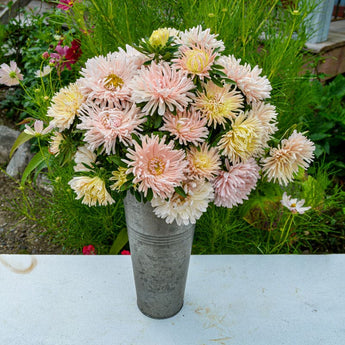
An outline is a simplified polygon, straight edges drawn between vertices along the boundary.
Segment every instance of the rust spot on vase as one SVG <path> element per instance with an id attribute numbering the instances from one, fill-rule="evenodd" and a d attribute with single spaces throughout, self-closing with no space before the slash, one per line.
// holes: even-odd
<path id="1" fill-rule="evenodd" d="M 4 258 L 0 256 L 0 263 L 13 272 L 17 274 L 27 274 L 31 272 L 36 266 L 37 264 L 37 260 L 35 256 L 30 256 L 31 261 L 29 266 L 26 268 L 20 268 L 16 267 L 10 263 Z"/>

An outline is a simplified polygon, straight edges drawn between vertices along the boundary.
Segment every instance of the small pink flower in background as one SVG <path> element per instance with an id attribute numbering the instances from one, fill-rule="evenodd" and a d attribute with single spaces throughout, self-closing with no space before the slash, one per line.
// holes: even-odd
<path id="1" fill-rule="evenodd" d="M 45 51 L 42 55 L 43 60 L 44 59 L 48 59 L 50 56 L 49 52 Z"/>
<path id="2" fill-rule="evenodd" d="M 122 250 L 121 253 L 121 255 L 131 255 L 130 251 L 126 250 Z"/>
<path id="3" fill-rule="evenodd" d="M 27 134 L 34 136 L 37 136 L 44 135 L 50 132 L 53 128 L 53 126 L 51 125 L 47 126 L 49 127 L 44 128 L 44 124 L 43 121 L 39 120 L 36 120 L 34 123 L 34 128 L 33 130 L 30 126 L 26 125 L 25 126 L 24 132 Z"/>
<path id="4" fill-rule="evenodd" d="M 60 0 L 59 5 L 58 3 L 57 8 L 61 9 L 65 11 L 68 11 L 71 7 L 72 9 L 75 0 Z"/>
<path id="5" fill-rule="evenodd" d="M 293 213 L 297 213 L 302 214 L 310 209 L 312 207 L 302 207 L 304 204 L 305 200 L 303 199 L 299 201 L 296 199 L 291 199 L 291 196 L 288 196 L 285 191 L 284 193 L 281 202 L 282 205 L 286 207 Z"/>
<path id="6" fill-rule="evenodd" d="M 0 65 L 0 84 L 5 84 L 3 85 L 9 86 L 18 85 L 20 80 L 23 80 L 23 75 L 22 75 L 20 70 L 17 66 L 16 62 L 12 61 L 10 61 L 10 65 L 8 65 L 4 63 Z"/>
<path id="7" fill-rule="evenodd" d="M 84 246 L 82 250 L 84 256 L 85 255 L 96 255 L 96 250 L 94 246 L 92 245 L 87 245 L 89 246 Z"/>
<path id="8" fill-rule="evenodd" d="M 67 46 L 62 46 L 60 41 L 58 45 L 57 45 L 55 49 L 56 53 L 51 53 L 50 56 L 50 63 L 55 65 L 59 73 L 63 71 L 65 67 L 69 70 L 71 70 L 71 65 L 76 63 L 82 53 L 80 46 L 80 42 L 77 40 L 73 40 L 70 47 L 66 45 Z"/>

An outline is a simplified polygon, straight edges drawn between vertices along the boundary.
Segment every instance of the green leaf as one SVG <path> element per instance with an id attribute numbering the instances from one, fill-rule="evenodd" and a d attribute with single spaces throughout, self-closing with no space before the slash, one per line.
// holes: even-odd
<path id="1" fill-rule="evenodd" d="M 26 142 L 32 138 L 33 138 L 33 136 L 24 132 L 22 132 L 17 138 L 12 147 L 10 153 L 10 158 L 11 158 L 13 154 L 18 147 Z"/>
<path id="2" fill-rule="evenodd" d="M 41 163 L 49 159 L 49 154 L 48 149 L 49 148 L 45 147 L 41 149 L 43 150 L 39 152 L 31 159 L 31 160 L 25 169 L 22 176 L 21 182 L 21 186 L 23 186 L 25 183 L 28 177 L 31 173 L 33 171 L 38 167 L 42 164 Z"/>
<path id="3" fill-rule="evenodd" d="M 178 186 L 179 187 L 175 187 L 175 192 L 182 196 L 182 197 L 186 198 L 187 196 L 187 195 L 183 189 L 182 187 Z"/>
<path id="4" fill-rule="evenodd" d="M 111 156 L 108 156 L 107 159 L 108 161 L 116 164 L 117 166 L 124 167 L 126 168 L 127 166 L 121 159 L 121 158 L 115 155 Z"/>
<path id="5" fill-rule="evenodd" d="M 151 201 L 153 197 L 153 192 L 151 188 L 149 188 L 147 194 L 147 198 L 146 196 L 147 201 Z"/>
<path id="6" fill-rule="evenodd" d="M 128 242 L 128 238 L 127 229 L 125 228 L 123 228 L 119 233 L 116 238 L 111 247 L 109 253 L 111 255 L 117 255 L 121 250 L 127 243 Z"/>

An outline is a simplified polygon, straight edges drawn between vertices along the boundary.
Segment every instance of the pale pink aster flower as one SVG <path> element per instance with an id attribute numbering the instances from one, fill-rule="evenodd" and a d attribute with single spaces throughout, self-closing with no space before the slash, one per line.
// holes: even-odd
<path id="1" fill-rule="evenodd" d="M 60 152 L 60 146 L 64 139 L 63 135 L 59 132 L 55 131 L 51 137 L 50 140 L 49 144 L 50 144 L 48 151 L 52 154 L 58 156 Z"/>
<path id="2" fill-rule="evenodd" d="M 216 85 L 211 81 L 209 81 L 204 85 L 205 91 L 201 93 L 199 92 L 197 93 L 197 97 L 195 101 L 195 107 L 201 111 L 203 115 L 207 118 L 208 122 L 208 126 L 213 125 L 215 129 L 217 125 L 222 125 L 225 129 L 225 125 L 228 119 L 232 119 L 236 117 L 243 106 L 243 96 L 238 90 L 234 89 L 231 90 L 232 85 L 226 84 L 222 87 Z"/>
<path id="3" fill-rule="evenodd" d="M 201 45 L 202 46 L 194 46 L 190 47 L 184 46 L 180 47 L 179 53 L 179 57 L 172 60 L 176 68 L 180 69 L 193 77 L 198 76 L 202 80 L 210 77 L 209 72 L 218 54 L 214 52 L 212 48 L 207 48 Z"/>
<path id="4" fill-rule="evenodd" d="M 133 62 L 134 67 L 138 69 L 139 68 L 147 61 L 150 59 L 150 58 L 145 55 L 137 50 L 133 47 L 127 44 L 126 45 L 126 50 L 124 50 L 121 48 L 119 48 L 119 51 L 112 54 L 115 56 L 117 55 L 115 54 L 123 55 L 127 57 L 132 64 Z"/>
<path id="5" fill-rule="evenodd" d="M 92 164 L 96 162 L 97 156 L 94 152 L 89 150 L 87 147 L 83 146 L 79 147 L 78 147 L 77 151 L 74 157 L 74 160 L 76 164 L 74 167 L 74 171 L 78 172 L 83 171 L 89 171 L 92 169 L 90 169 L 83 164 L 85 164 L 88 166 L 92 167 Z"/>
<path id="6" fill-rule="evenodd" d="M 196 222 L 206 210 L 210 201 L 212 201 L 214 197 L 214 192 L 211 183 L 201 180 L 195 180 L 183 184 L 183 189 L 187 196 L 185 198 L 175 192 L 169 200 L 163 198 L 155 197 L 152 199 L 151 204 L 154 208 L 154 212 L 159 218 L 163 218 L 169 224 L 175 221 L 179 225 L 195 224 Z"/>
<path id="7" fill-rule="evenodd" d="M 201 118 L 200 113 L 193 108 L 191 108 L 184 112 L 177 111 L 176 115 L 169 113 L 169 112 L 164 115 L 164 125 L 159 129 L 169 132 L 178 140 L 180 144 L 187 145 L 188 143 L 192 143 L 197 146 L 199 143 L 204 142 L 208 135 L 208 130 L 206 126 L 207 118 Z"/>
<path id="8" fill-rule="evenodd" d="M 17 66 L 16 62 L 12 61 L 10 61 L 10 65 L 8 65 L 4 63 L 0 65 L 0 83 L 5 85 L 7 86 L 11 86 L 18 85 L 20 80 L 23 80 L 23 75 L 22 75 L 20 70 Z"/>
<path id="9" fill-rule="evenodd" d="M 293 175 L 298 172 L 299 167 L 306 169 L 308 168 L 314 156 L 315 147 L 313 143 L 300 133 L 298 133 L 295 129 L 291 136 L 287 139 L 283 139 L 278 148 L 271 148 L 270 155 L 262 160 L 263 166 L 263 172 L 270 182 L 272 179 L 275 183 L 278 179 L 278 183 L 286 185 L 293 179 Z"/>
<path id="10" fill-rule="evenodd" d="M 158 136 L 151 135 L 151 137 L 147 136 L 142 136 L 142 142 L 141 146 L 136 142 L 134 142 L 134 149 L 128 149 L 127 156 L 129 160 L 124 160 L 130 167 L 126 174 L 133 173 L 134 177 L 133 184 L 138 184 L 137 189 L 140 192 L 144 192 L 144 196 L 147 196 L 148 189 L 151 188 L 154 196 L 158 196 L 164 198 L 170 197 L 174 192 L 174 188 L 180 185 L 182 181 L 186 179 L 184 173 L 188 163 L 185 158 L 185 154 L 183 150 L 178 150 L 174 149 L 174 142 L 172 141 L 165 145 L 165 136 L 160 140 Z"/>
<path id="11" fill-rule="evenodd" d="M 132 102 L 139 103 L 145 102 L 146 104 L 142 109 L 144 113 L 153 115 L 158 108 L 158 115 L 164 115 L 167 107 L 171 112 L 175 108 L 180 111 L 183 111 L 191 101 L 194 95 L 191 91 L 195 87 L 191 79 L 189 79 L 185 73 L 181 71 L 177 71 L 175 67 L 171 67 L 167 62 L 164 62 L 157 64 L 153 61 L 150 66 L 146 67 L 143 66 L 139 72 L 139 75 L 133 78 L 130 84 L 132 91 Z"/>
<path id="12" fill-rule="evenodd" d="M 85 103 L 82 107 L 80 113 L 80 122 L 77 126 L 78 129 L 86 130 L 84 141 L 88 143 L 88 147 L 92 152 L 103 145 L 103 149 L 108 155 L 117 153 L 115 147 L 116 143 L 123 143 L 125 146 L 132 145 L 132 134 L 138 134 L 143 129 L 139 126 L 146 121 L 142 112 L 134 104 L 126 103 L 122 107 L 110 108 L 102 108 L 92 103 Z"/>
<path id="13" fill-rule="evenodd" d="M 297 213 L 302 214 L 310 209 L 312 208 L 310 207 L 303 207 L 305 200 L 303 199 L 299 201 L 297 200 L 299 199 L 291 199 L 291 196 L 288 196 L 285 191 L 284 193 L 281 202 L 282 205 L 286 207 L 293 213 Z"/>
<path id="14" fill-rule="evenodd" d="M 250 158 L 248 161 L 230 166 L 228 161 L 226 159 L 226 165 L 227 171 L 223 171 L 218 175 L 213 184 L 215 192 L 215 199 L 214 204 L 217 206 L 221 206 L 229 208 L 243 203 L 243 200 L 247 200 L 251 190 L 255 188 L 257 181 L 260 177 L 259 172 L 260 168 L 254 159 Z"/>
<path id="15" fill-rule="evenodd" d="M 179 37 L 176 41 L 176 43 L 191 47 L 194 46 L 204 46 L 205 48 L 214 50 L 214 49 L 218 48 L 218 51 L 224 51 L 225 47 L 223 41 L 216 39 L 218 35 L 210 33 L 210 29 L 203 30 L 200 24 L 197 26 L 179 33 Z"/>
<path id="16" fill-rule="evenodd" d="M 40 120 L 35 120 L 34 125 L 34 129 L 32 129 L 29 125 L 25 125 L 25 127 L 24 132 L 29 135 L 36 136 L 42 136 L 48 133 L 53 129 L 53 125 L 50 123 L 45 129 L 44 126 L 44 122 Z"/>
<path id="17" fill-rule="evenodd" d="M 35 77 L 40 78 L 44 78 L 42 77 L 46 76 L 51 73 L 52 69 L 52 67 L 48 65 L 43 67 L 43 70 L 37 70 L 35 73 Z"/>
<path id="18" fill-rule="evenodd" d="M 105 183 L 101 178 L 97 176 L 93 177 L 83 176 L 74 177 L 71 181 L 67 182 L 77 195 L 76 200 L 83 199 L 81 204 L 85 204 L 89 206 L 103 205 L 104 206 L 115 203 L 115 202 L 109 193 L 106 188 Z"/>
<path id="19" fill-rule="evenodd" d="M 255 101 L 260 101 L 270 97 L 270 93 L 272 89 L 269 81 L 266 76 L 260 76 L 262 70 L 257 65 L 252 69 L 250 65 L 246 63 L 244 65 L 240 65 L 241 59 L 237 59 L 232 55 L 228 56 L 224 56 L 220 57 L 216 62 L 224 67 L 224 72 L 228 78 L 236 82 L 238 87 L 243 93 L 246 96 L 248 104 Z"/>
<path id="20" fill-rule="evenodd" d="M 265 129 L 258 118 L 252 117 L 247 117 L 247 113 L 242 113 L 232 121 L 232 129 L 223 135 L 218 143 L 218 149 L 224 153 L 229 158 L 232 163 L 237 163 L 241 161 L 246 161 L 250 157 L 255 157 L 261 150 L 262 143 L 261 142 L 262 133 Z"/>
<path id="21" fill-rule="evenodd" d="M 61 89 L 53 96 L 51 105 L 48 109 L 47 116 L 52 117 L 51 124 L 56 127 L 61 131 L 70 128 L 85 98 L 82 94 L 79 88 L 77 83 L 73 83 L 64 88 Z"/>
<path id="22" fill-rule="evenodd" d="M 127 85 L 137 72 L 137 66 L 135 63 L 135 59 L 129 57 L 125 51 L 118 51 L 120 52 L 110 53 L 106 56 L 97 56 L 86 61 L 85 68 L 82 68 L 80 73 L 83 77 L 78 80 L 81 91 L 84 95 L 97 104 L 104 106 L 109 105 L 107 106 L 119 105 L 121 102 L 130 100 L 131 92 Z"/>
<path id="23" fill-rule="evenodd" d="M 204 178 L 208 180 L 213 180 L 214 176 L 218 174 L 220 167 L 221 162 L 219 153 L 216 147 L 212 147 L 210 148 L 207 143 L 203 143 L 200 147 L 192 147 L 187 154 L 187 159 L 189 163 L 188 170 L 189 168 L 189 175 L 198 178 Z"/>

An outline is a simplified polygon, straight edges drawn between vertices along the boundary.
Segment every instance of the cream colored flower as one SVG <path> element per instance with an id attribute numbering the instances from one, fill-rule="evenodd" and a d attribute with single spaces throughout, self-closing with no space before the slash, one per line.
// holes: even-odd
<path id="1" fill-rule="evenodd" d="M 61 89 L 52 99 L 52 103 L 48 111 L 47 116 L 52 117 L 51 124 L 56 127 L 61 131 L 70 127 L 74 120 L 76 115 L 84 100 L 84 97 L 80 91 L 79 86 L 75 83 Z"/>
<path id="2" fill-rule="evenodd" d="M 232 122 L 232 129 L 223 135 L 218 144 L 219 150 L 223 152 L 230 160 L 234 164 L 238 163 L 242 161 L 246 161 L 249 157 L 255 157 L 261 148 L 261 140 L 262 132 L 264 129 L 259 119 L 254 117 L 247 117 L 246 113 L 242 113 Z"/>
<path id="3" fill-rule="evenodd" d="M 54 155 L 59 155 L 60 151 L 60 146 L 64 139 L 63 135 L 59 132 L 55 131 L 53 135 L 50 139 L 51 139 L 49 148 L 49 152 Z"/>
<path id="4" fill-rule="evenodd" d="M 114 171 L 112 171 L 112 175 L 113 175 L 110 179 L 110 181 L 115 181 L 115 183 L 110 186 L 111 190 L 115 190 L 120 191 L 120 189 L 127 181 L 127 173 L 126 175 L 127 168 L 123 167 L 119 167 L 118 170 Z"/>
<path id="5" fill-rule="evenodd" d="M 80 147 L 79 146 L 75 155 L 74 160 L 76 164 L 74 167 L 74 171 L 78 172 L 81 171 L 90 171 L 90 169 L 83 164 L 85 164 L 91 167 L 92 163 L 96 163 L 97 156 L 95 153 L 84 146 Z"/>
<path id="6" fill-rule="evenodd" d="M 101 178 L 97 176 L 94 177 L 82 176 L 75 177 L 68 183 L 73 190 L 74 190 L 77 195 L 76 200 L 82 199 L 82 203 L 91 206 L 101 205 L 106 206 L 104 205 L 112 204 L 115 202 L 111 196 L 106 189 L 105 182 Z"/>
<path id="7" fill-rule="evenodd" d="M 164 47 L 166 44 L 169 38 L 169 30 L 166 28 L 161 28 L 152 32 L 152 33 L 149 39 L 149 43 L 154 47 Z"/>
<path id="8" fill-rule="evenodd" d="M 293 213 L 297 213 L 302 214 L 312 208 L 310 207 L 302 207 L 304 204 L 305 200 L 303 199 L 299 201 L 297 200 L 299 199 L 291 199 L 291 196 L 288 196 L 285 191 L 284 193 L 281 202 L 282 205 L 286 207 Z"/>
<path id="9" fill-rule="evenodd" d="M 224 128 L 228 119 L 233 119 L 237 116 L 239 111 L 243 108 L 243 97 L 240 92 L 235 89 L 231 90 L 231 86 L 228 84 L 226 84 L 222 87 L 217 86 L 211 80 L 205 84 L 205 91 L 201 93 L 199 92 L 195 101 L 195 107 L 200 110 L 203 115 L 207 118 L 208 122 L 208 126 L 213 125 L 215 129 L 217 125 L 222 125 Z"/>

